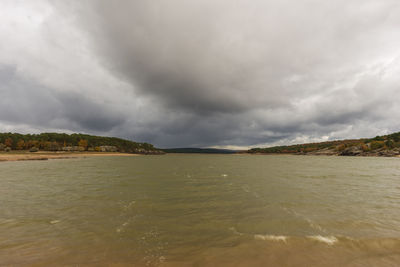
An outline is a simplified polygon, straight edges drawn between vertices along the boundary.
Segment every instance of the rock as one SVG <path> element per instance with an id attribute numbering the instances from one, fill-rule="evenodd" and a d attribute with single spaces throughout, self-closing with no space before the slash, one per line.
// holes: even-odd
<path id="1" fill-rule="evenodd" d="M 62 149 L 60 150 L 67 152 L 78 152 L 76 151 L 82 152 L 86 149 L 85 148 L 81 146 L 65 146 L 67 147 L 62 147 Z"/>
<path id="2" fill-rule="evenodd" d="M 38 148 L 34 147 L 33 147 L 28 151 L 31 152 L 37 152 L 40 150 Z"/>
<path id="3" fill-rule="evenodd" d="M 380 151 L 378 154 L 379 156 L 390 157 L 396 156 L 398 154 L 394 151 L 390 150 L 382 150 L 384 151 Z"/>
<path id="4" fill-rule="evenodd" d="M 311 155 L 324 155 L 328 156 L 337 155 L 337 151 L 334 149 L 329 148 L 325 148 L 323 149 L 322 149 L 306 153 L 306 154 Z"/>
<path id="5" fill-rule="evenodd" d="M 118 150 L 119 149 L 115 146 L 100 146 L 100 151 L 103 152 L 117 152 Z"/>
<path id="6" fill-rule="evenodd" d="M 363 152 L 361 148 L 357 146 L 354 146 L 347 148 L 340 153 L 339 155 L 342 156 L 354 156 L 361 155 Z"/>

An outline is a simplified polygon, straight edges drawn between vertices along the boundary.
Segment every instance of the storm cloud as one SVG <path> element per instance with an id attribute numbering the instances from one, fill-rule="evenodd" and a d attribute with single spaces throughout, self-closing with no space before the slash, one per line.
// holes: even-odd
<path id="1" fill-rule="evenodd" d="M 0 131 L 38 131 L 53 130 L 111 135 L 149 142 L 161 147 L 193 146 L 244 147 L 374 136 L 400 130 L 399 114 L 400 54 L 400 3 L 395 0 L 336 0 L 327 2 L 314 0 L 286 1 L 171 0 L 167 1 L 90 0 L 81 2 L 51 1 L 5 1 L 0 3 Z"/>

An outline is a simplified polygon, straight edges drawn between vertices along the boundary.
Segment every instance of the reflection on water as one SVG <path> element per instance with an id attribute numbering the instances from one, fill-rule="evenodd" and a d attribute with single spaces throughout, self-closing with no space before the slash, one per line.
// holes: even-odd
<path id="1" fill-rule="evenodd" d="M 165 155 L 167 156 L 110 157 L 32 162 L 5 162 L 0 164 L 0 265 L 40 265 L 121 266 L 131 265 L 144 266 L 249 266 L 396 266 L 400 260 L 400 158 L 363 158 L 288 156 L 210 155 Z"/>

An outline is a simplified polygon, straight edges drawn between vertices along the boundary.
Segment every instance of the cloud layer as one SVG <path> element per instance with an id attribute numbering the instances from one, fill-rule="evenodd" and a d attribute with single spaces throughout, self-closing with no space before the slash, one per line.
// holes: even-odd
<path id="1" fill-rule="evenodd" d="M 400 52 L 400 4 L 394 0 L 335 0 L 328 3 L 309 0 L 293 1 L 193 0 L 145 1 L 88 1 L 73 4 L 62 1 L 10 1 L 4 0 L 0 6 L 0 130 L 41 131 L 45 130 L 74 131 L 125 137 L 140 141 L 147 141 L 161 147 L 188 146 L 250 146 L 372 136 L 400 130 L 399 116 Z"/>

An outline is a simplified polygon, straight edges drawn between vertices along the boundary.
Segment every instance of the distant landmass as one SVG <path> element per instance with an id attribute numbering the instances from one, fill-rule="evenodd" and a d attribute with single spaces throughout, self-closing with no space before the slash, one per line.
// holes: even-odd
<path id="1" fill-rule="evenodd" d="M 170 148 L 168 149 L 161 149 L 163 152 L 168 153 L 195 153 L 214 154 L 234 154 L 238 152 L 234 150 L 223 149 L 207 148 Z"/>
<path id="2" fill-rule="evenodd" d="M 83 134 L 50 133 L 32 134 L 5 133 L 0 133 L 0 151 L 23 150 L 28 150 L 32 152 L 36 152 L 40 150 L 45 151 L 81 152 L 85 151 L 102 152 L 116 152 L 142 154 L 163 154 L 163 152 L 156 148 L 152 144 L 146 143 L 141 143 L 114 137 L 106 137 Z"/>
<path id="3" fill-rule="evenodd" d="M 377 136 L 373 138 L 354 139 L 346 140 L 326 141 L 328 142 L 312 143 L 284 146 L 279 146 L 264 148 L 253 148 L 247 151 L 247 153 L 254 154 L 287 154 L 310 155 L 328 155 L 351 156 L 396 156 L 400 155 L 400 132 L 382 136 Z"/>
<path id="4" fill-rule="evenodd" d="M 56 133 L 27 134 L 11 133 L 0 133 L 0 151 L 22 150 L 34 152 L 40 151 L 89 152 L 119 152 L 124 153 L 147 154 L 184 153 L 211 154 L 234 154 L 238 153 L 257 154 L 284 154 L 307 155 L 327 155 L 350 156 L 400 156 L 400 132 L 392 134 L 367 138 L 329 141 L 316 143 L 310 143 L 282 146 L 278 146 L 262 148 L 254 148 L 244 151 L 210 148 L 177 148 L 159 149 L 148 143 L 142 143 L 114 137 L 106 137 L 75 133 L 76 134 Z"/>

